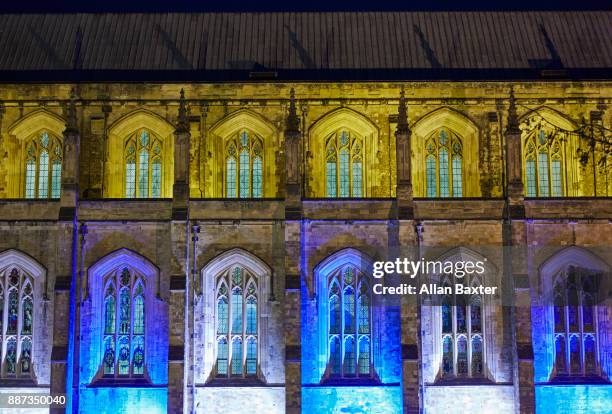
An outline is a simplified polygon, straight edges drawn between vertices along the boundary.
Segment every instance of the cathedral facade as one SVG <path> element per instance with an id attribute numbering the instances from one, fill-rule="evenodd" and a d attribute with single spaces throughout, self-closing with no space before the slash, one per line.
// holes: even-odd
<path id="1" fill-rule="evenodd" d="M 1 354 L 0 393 L 66 394 L 67 404 L 50 412 L 107 413 L 419 413 L 609 413 L 612 396 L 612 306 L 609 295 L 612 260 L 612 102 L 610 13 L 345 13 L 174 15 L 0 15 L 0 78 L 0 322 Z M 440 304 L 423 296 L 374 294 L 373 263 L 398 259 L 484 262 L 485 282 L 498 288 L 496 295 L 446 295 Z"/>

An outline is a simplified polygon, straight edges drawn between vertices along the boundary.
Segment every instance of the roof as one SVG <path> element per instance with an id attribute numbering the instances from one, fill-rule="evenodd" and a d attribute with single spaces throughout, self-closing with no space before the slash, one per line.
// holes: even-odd
<path id="1" fill-rule="evenodd" d="M 279 80 L 354 80 L 490 79 L 558 77 L 610 79 L 612 64 L 612 11 L 571 11 L 567 12 L 350 12 L 254 13 L 72 14 L 0 14 L 0 81 L 156 80 L 233 81 L 275 78 Z"/>

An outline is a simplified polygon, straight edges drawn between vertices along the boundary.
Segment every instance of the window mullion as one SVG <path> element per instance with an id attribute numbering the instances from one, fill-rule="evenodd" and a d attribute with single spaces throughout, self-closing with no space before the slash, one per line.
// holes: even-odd
<path id="1" fill-rule="evenodd" d="M 468 362 L 467 360 L 468 366 L 468 377 L 472 377 L 472 343 L 471 320 L 471 303 L 465 306 L 466 317 L 467 323 L 467 348 Z"/>
<path id="2" fill-rule="evenodd" d="M 229 310 L 228 315 L 227 332 L 226 336 L 227 344 L 227 368 L 226 377 L 231 378 L 232 353 L 233 347 L 232 345 L 233 341 L 232 335 L 233 319 L 233 310 L 232 297 L 233 287 L 231 277 L 231 269 L 226 276 L 227 277 L 228 295 L 228 308 Z"/>
<path id="3" fill-rule="evenodd" d="M 36 152 L 35 163 L 35 172 L 34 177 L 35 175 L 34 192 L 34 198 L 38 198 L 39 194 L 39 185 L 40 165 L 40 152 L 37 148 Z"/>
<path id="4" fill-rule="evenodd" d="M 579 338 L 580 341 L 579 346 L 581 367 L 581 372 L 584 377 L 585 373 L 585 359 L 584 336 L 583 311 L 583 290 L 579 288 L 577 297 L 578 301 L 578 314 L 579 322 L 578 320 Z"/>
<path id="5" fill-rule="evenodd" d="M 453 160 L 454 156 L 452 150 L 452 138 L 449 138 L 450 142 L 451 140 L 448 150 L 448 185 L 449 191 L 448 193 L 450 198 L 454 197 L 453 178 Z"/>
<path id="6" fill-rule="evenodd" d="M 247 292 L 247 288 L 244 279 L 246 279 L 246 275 L 243 274 L 243 278 L 242 283 L 245 286 L 242 289 L 242 297 L 243 295 L 242 304 L 242 339 L 241 343 L 242 351 L 242 356 L 241 367 L 242 377 L 245 378 L 246 376 L 246 360 L 247 354 L 246 325 L 247 321 L 246 312 Z"/>
<path id="7" fill-rule="evenodd" d="M 564 308 L 565 318 L 565 350 L 566 368 L 566 372 L 571 375 L 571 368 L 570 364 L 571 360 L 570 356 L 571 354 L 571 333 L 569 327 L 569 309 L 567 297 L 567 290 L 565 293 L 565 304 Z"/>
<path id="8" fill-rule="evenodd" d="M 248 192 L 249 197 L 253 198 L 253 174 L 254 158 L 254 154 L 252 150 L 253 146 L 250 142 L 249 155 L 249 176 L 248 183 L 249 187 Z"/>
<path id="9" fill-rule="evenodd" d="M 342 173 L 340 170 L 340 147 L 338 144 L 338 139 L 336 135 L 336 198 L 340 198 L 340 177 Z M 342 295 L 340 295 L 340 299 L 342 299 Z"/>
<path id="10" fill-rule="evenodd" d="M 118 270 L 115 276 L 116 280 L 115 297 L 115 305 L 116 309 L 115 314 L 115 322 L 116 326 L 113 335 L 114 356 L 115 360 L 114 367 L 114 376 L 117 377 L 119 372 L 118 360 L 119 352 L 118 346 L 120 345 L 118 340 L 120 328 L 120 286 L 120 275 Z"/>
<path id="11" fill-rule="evenodd" d="M 6 332 L 8 320 L 8 301 L 6 300 L 8 281 L 7 277 L 3 277 L 4 281 L 3 290 L 4 299 L 3 297 L 2 329 L 0 332 L 0 337 L 2 340 L 0 352 L 0 377 L 3 377 L 4 371 L 4 363 L 6 356 Z"/>
<path id="12" fill-rule="evenodd" d="M 538 146 L 538 142 L 537 137 L 535 140 L 534 138 L 535 146 L 534 144 L 535 151 L 534 149 L 535 169 L 535 195 L 536 197 L 540 197 L 540 154 Z"/>
<path id="13" fill-rule="evenodd" d="M 344 352 L 345 328 L 345 324 L 344 311 L 345 313 L 344 304 L 344 281 L 343 272 L 341 271 L 339 276 L 340 286 L 341 288 L 339 294 L 340 303 L 340 307 L 341 325 L 339 342 L 340 348 L 340 376 L 344 378 Z"/>
<path id="14" fill-rule="evenodd" d="M 547 144 L 548 170 L 548 186 L 549 190 L 548 193 L 551 198 L 553 194 L 552 181 L 552 164 L 553 160 L 552 157 L 552 153 L 550 144 Z"/>
<path id="15" fill-rule="evenodd" d="M 147 170 L 148 178 L 148 184 L 147 182 L 148 188 L 148 196 L 152 198 L 153 177 L 152 171 L 154 159 L 151 156 L 151 152 L 147 147 L 148 161 L 149 159 L 148 166 L 148 172 Z"/>
<path id="16" fill-rule="evenodd" d="M 129 355 L 128 376 L 132 377 L 133 371 L 133 365 L 134 343 L 134 321 L 135 303 L 134 301 L 135 297 L 133 293 L 135 286 L 135 278 L 134 274 L 131 275 L 130 292 L 130 325 L 128 336 L 129 351 Z"/>
<path id="17" fill-rule="evenodd" d="M 455 300 L 455 295 L 453 297 L 452 320 L 452 331 L 453 329 L 451 340 L 452 338 L 453 354 L 453 375 L 457 377 L 457 304 Z"/>
<path id="18" fill-rule="evenodd" d="M 440 181 L 440 161 L 438 144 L 436 141 L 435 165 L 436 183 L 436 197 L 440 197 L 441 196 L 440 189 L 441 182 Z"/>

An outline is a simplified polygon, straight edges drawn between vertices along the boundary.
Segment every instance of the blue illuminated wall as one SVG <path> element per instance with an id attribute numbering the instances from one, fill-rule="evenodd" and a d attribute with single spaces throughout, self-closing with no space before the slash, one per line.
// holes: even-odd
<path id="1" fill-rule="evenodd" d="M 325 332 L 320 327 L 327 322 L 325 307 L 320 301 L 327 299 L 319 295 L 314 295 L 303 282 L 301 294 L 302 302 L 301 323 L 302 359 L 302 413 L 355 413 L 370 412 L 383 414 L 402 413 L 401 368 L 401 339 L 399 303 L 386 303 L 375 296 L 373 307 L 372 347 L 375 378 L 366 382 L 336 380 L 332 383 L 323 379 L 328 356 L 322 350 L 321 344 L 327 340 Z M 369 259 L 356 249 L 345 249 L 327 258 L 323 264 L 331 268 L 351 263 L 359 268 Z M 319 276 L 316 269 L 314 279 Z"/>
<path id="2" fill-rule="evenodd" d="M 555 253 L 534 270 L 538 272 L 543 290 L 543 294 L 532 296 L 531 311 L 531 318 L 534 372 L 536 414 L 591 413 L 604 414 L 612 413 L 612 323 L 610 317 L 610 308 L 606 306 L 606 302 L 598 306 L 596 315 L 599 350 L 598 363 L 601 375 L 595 378 L 575 378 L 573 382 L 571 378 L 565 378 L 562 382 L 555 378 L 554 367 L 555 363 L 554 322 L 554 313 L 548 296 L 552 289 L 552 283 L 557 274 L 568 266 L 595 270 L 603 277 L 609 273 L 609 266 L 589 250 L 575 246 L 569 246 Z"/>
<path id="3" fill-rule="evenodd" d="M 79 413 L 111 414 L 139 414 L 143 413 L 150 414 L 163 414 L 167 413 L 167 387 L 148 387 L 144 388 L 134 387 L 98 387 L 92 388 L 80 389 Z"/>
<path id="4" fill-rule="evenodd" d="M 604 414 L 612 412 L 612 385 L 608 384 L 592 384 L 588 385 L 536 385 L 535 389 L 536 401 L 536 414 L 548 414 L 552 413 L 559 414 L 596 413 Z"/>
<path id="5" fill-rule="evenodd" d="M 74 397 L 78 404 L 78 413 L 145 413 L 150 414 L 167 412 L 168 384 L 168 306 L 157 294 L 159 269 L 145 258 L 128 249 L 121 249 L 110 253 L 99 260 L 88 269 L 88 292 L 80 308 L 80 334 L 79 353 L 78 388 Z M 99 374 L 103 356 L 102 337 L 103 318 L 102 303 L 103 282 L 104 276 L 116 269 L 127 266 L 145 276 L 145 379 L 123 380 L 125 387 L 114 383 L 111 388 Z"/>

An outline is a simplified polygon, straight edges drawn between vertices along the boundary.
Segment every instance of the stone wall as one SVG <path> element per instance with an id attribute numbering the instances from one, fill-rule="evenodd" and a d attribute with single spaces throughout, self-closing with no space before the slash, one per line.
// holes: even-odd
<path id="1" fill-rule="evenodd" d="M 549 382 L 552 350 L 547 334 L 540 266 L 569 246 L 582 246 L 610 265 L 612 201 L 603 198 L 529 199 L 524 202 L 524 214 L 509 221 L 504 198 L 504 140 L 510 82 L 417 82 L 405 84 L 409 123 L 413 131 L 413 217 L 397 219 L 394 134 L 400 83 L 297 84 L 81 84 L 78 89 L 77 112 L 81 137 L 79 195 L 74 216 L 66 221 L 58 201 L 24 200 L 24 143 L 43 128 L 61 137 L 71 85 L 4 85 L 0 93 L 0 253 L 12 248 L 28 255 L 46 270 L 38 285 L 34 358 L 36 381 L 32 388 L 64 393 L 71 373 L 77 412 L 240 412 L 247 406 L 257 413 L 379 413 L 452 412 L 456 410 L 480 412 L 602 412 L 603 402 L 610 399 L 610 385 L 553 387 Z M 320 383 L 327 356 L 320 352 L 318 329 L 323 320 L 318 311 L 314 269 L 340 250 L 352 248 L 377 261 L 402 255 L 435 258 L 459 247 L 476 251 L 490 262 L 499 283 L 512 281 L 510 295 L 518 301 L 514 313 L 495 302 L 488 314 L 487 383 L 450 386 L 437 383 L 439 353 L 432 335 L 436 321 L 428 311 L 407 298 L 383 303 L 377 319 L 375 358 L 376 381 L 359 386 Z M 157 353 L 149 365 L 151 386 L 108 387 L 95 383 L 101 348 L 87 335 L 100 324 L 101 310 L 91 306 L 91 266 L 122 248 L 138 254 L 158 270 L 154 291 L 155 316 L 149 324 Z M 202 270 L 221 254 L 238 248 L 258 258 L 268 269 L 260 384 L 218 384 L 211 376 L 213 353 L 203 329 L 213 305 L 205 289 Z M 173 203 L 171 175 L 164 182 L 163 199 L 151 200 L 112 199 L 122 196 L 121 131 L 149 125 L 171 143 L 180 89 L 184 87 L 190 112 L 189 210 L 183 217 Z M 365 191 L 368 200 L 325 200 L 321 158 L 325 138 L 333 124 L 354 128 L 363 126 L 369 160 Z M 610 82 L 525 82 L 513 84 L 522 118 L 538 107 L 575 124 L 612 102 Z M 416 153 L 433 129 L 444 126 L 463 136 L 466 145 L 465 199 L 425 199 L 422 156 Z M 229 200 L 224 198 L 222 156 L 224 140 L 244 123 L 266 143 L 263 200 Z M 303 136 L 302 195 L 297 216 L 285 216 L 284 128 L 290 91 L 294 87 Z M 579 166 L 584 183 L 574 191 L 581 196 L 612 194 L 601 186 L 606 174 L 593 183 L 592 163 Z M 612 379 L 612 343 L 607 341 L 602 353 L 602 377 Z M 501 246 L 511 243 L 516 247 L 509 276 Z M 70 324 L 70 288 L 75 288 L 76 322 Z M 76 334 L 74 360 L 69 356 L 69 330 Z M 603 125 L 611 127 L 612 111 L 603 110 Z M 75 231 L 75 225 L 89 229 L 84 236 Z M 174 160 L 170 158 L 164 168 L 171 172 Z M 610 324 L 601 327 L 609 337 Z M 79 284 L 71 287 L 73 274 Z"/>

